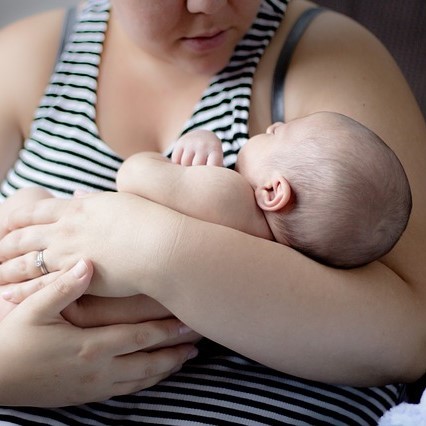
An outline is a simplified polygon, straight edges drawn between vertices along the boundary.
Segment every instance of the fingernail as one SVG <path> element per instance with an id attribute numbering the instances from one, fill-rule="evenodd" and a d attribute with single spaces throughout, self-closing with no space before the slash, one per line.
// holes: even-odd
<path id="1" fill-rule="evenodd" d="M 88 269 L 86 263 L 83 261 L 85 260 L 80 259 L 76 265 L 72 268 L 72 272 L 75 277 L 79 279 L 80 278 L 81 278 L 86 274 Z"/>
<path id="2" fill-rule="evenodd" d="M 183 323 L 182 322 L 179 326 L 179 333 L 180 335 L 187 334 L 194 331 L 193 330 L 185 324 Z"/>
<path id="3" fill-rule="evenodd" d="M 189 360 L 195 358 L 198 354 L 198 350 L 197 348 L 193 348 L 188 354 L 187 356 L 187 360 Z"/>
<path id="4" fill-rule="evenodd" d="M 87 191 L 80 189 L 78 189 L 74 191 L 73 196 L 77 198 L 79 198 L 84 197 L 84 196 L 89 194 L 89 191 Z"/>
<path id="5" fill-rule="evenodd" d="M 2 298 L 6 300 L 7 301 L 11 301 L 13 297 L 13 292 L 11 291 L 6 291 L 2 293 L 1 294 Z"/>

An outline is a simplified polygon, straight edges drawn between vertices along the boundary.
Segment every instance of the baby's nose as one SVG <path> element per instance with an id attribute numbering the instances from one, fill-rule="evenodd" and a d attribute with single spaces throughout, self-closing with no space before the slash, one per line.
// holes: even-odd
<path id="1" fill-rule="evenodd" d="M 273 134 L 277 128 L 285 124 L 282 122 L 276 122 L 269 126 L 266 131 L 267 134 Z"/>

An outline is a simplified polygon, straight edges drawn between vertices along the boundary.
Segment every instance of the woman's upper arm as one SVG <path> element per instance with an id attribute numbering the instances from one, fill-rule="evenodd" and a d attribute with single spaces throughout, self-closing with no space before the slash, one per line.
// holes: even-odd
<path id="1" fill-rule="evenodd" d="M 337 111 L 356 119 L 374 131 L 395 151 L 402 163 L 409 178 L 413 197 L 413 209 L 407 230 L 400 241 L 391 253 L 383 259 L 384 263 L 398 274 L 407 282 L 415 286 L 424 293 L 426 299 L 426 287 L 423 280 L 426 275 L 426 264 L 421 258 L 426 251 L 426 193 L 423 188 L 426 181 L 426 132 L 425 121 L 412 93 L 394 60 L 379 41 L 365 29 L 347 17 L 331 12 L 325 12 L 317 17 L 306 32 L 296 50 L 285 83 L 285 102 L 286 120 L 322 110 Z"/>
<path id="2" fill-rule="evenodd" d="M 0 179 L 4 178 L 7 171 L 16 159 L 23 140 L 28 134 L 33 115 L 45 88 L 53 68 L 56 53 L 59 43 L 60 34 L 64 12 L 59 9 L 22 20 L 12 24 L 0 30 L 0 55 L 2 62 L 0 69 L 0 137 Z"/>

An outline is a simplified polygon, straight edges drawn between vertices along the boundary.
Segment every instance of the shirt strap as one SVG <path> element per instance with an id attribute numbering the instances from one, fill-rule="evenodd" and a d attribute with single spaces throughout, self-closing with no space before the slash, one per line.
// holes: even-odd
<path id="1" fill-rule="evenodd" d="M 326 10 L 325 8 L 311 8 L 304 11 L 300 16 L 289 33 L 285 42 L 282 47 L 280 54 L 278 58 L 273 77 L 271 100 L 271 113 L 272 123 L 279 121 L 284 121 L 285 114 L 284 109 L 284 81 L 292 56 L 299 41 L 314 18 L 322 12 Z"/>
<path id="2" fill-rule="evenodd" d="M 73 27 L 76 20 L 77 8 L 78 7 L 74 6 L 67 9 L 64 19 L 63 24 L 61 38 L 59 47 L 57 53 L 56 58 L 55 65 L 59 62 L 62 54 L 70 36 L 73 30 Z"/>

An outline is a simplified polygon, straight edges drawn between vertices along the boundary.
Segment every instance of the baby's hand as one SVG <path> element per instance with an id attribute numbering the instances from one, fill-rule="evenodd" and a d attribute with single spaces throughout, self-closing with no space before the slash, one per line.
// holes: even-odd
<path id="1" fill-rule="evenodd" d="M 214 133 L 206 130 L 194 130 L 184 135 L 177 141 L 173 151 L 171 159 L 173 163 L 182 165 L 183 166 L 195 166 L 199 165 L 218 166 L 223 166 L 223 154 L 221 141 Z"/>

